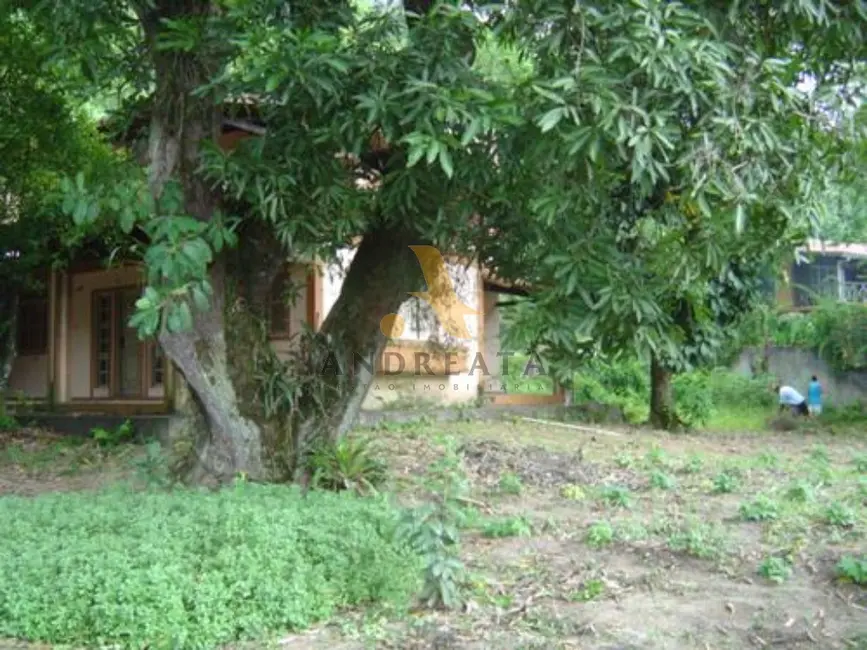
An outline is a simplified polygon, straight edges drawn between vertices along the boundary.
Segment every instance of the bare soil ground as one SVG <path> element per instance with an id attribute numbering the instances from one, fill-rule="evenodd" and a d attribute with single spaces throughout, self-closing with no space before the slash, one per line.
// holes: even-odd
<path id="1" fill-rule="evenodd" d="M 359 648 L 500 650 L 575 648 L 605 650 L 784 648 L 867 648 L 867 591 L 836 579 L 834 569 L 843 554 L 867 556 L 867 436 L 858 431 L 832 435 L 817 433 L 672 435 L 623 429 L 610 436 L 538 424 L 501 422 L 409 425 L 368 432 L 390 464 L 394 492 L 408 505 L 428 499 L 436 461 L 455 457 L 470 486 L 465 501 L 471 522 L 462 531 L 460 557 L 467 569 L 466 604 L 460 611 L 350 612 L 330 625 L 255 647 L 346 650 Z M 132 451 L 107 452 L 32 432 L 0 441 L 0 495 L 93 488 L 132 473 Z"/>
<path id="2" fill-rule="evenodd" d="M 609 650 L 786 648 L 867 648 L 867 591 L 837 581 L 833 570 L 842 554 L 867 554 L 867 467 L 856 462 L 867 449 L 864 432 L 833 436 L 811 433 L 680 435 L 621 430 L 609 435 L 522 423 L 417 426 L 374 434 L 389 457 L 402 495 L 415 501 L 424 492 L 424 474 L 449 446 L 457 448 L 478 506 L 478 521 L 462 534 L 461 558 L 469 571 L 468 604 L 461 612 L 416 614 L 396 621 L 363 614 L 341 626 L 283 640 L 291 647 L 331 648 L 580 649 Z M 788 567 L 792 574 L 776 576 L 775 567 Z"/>

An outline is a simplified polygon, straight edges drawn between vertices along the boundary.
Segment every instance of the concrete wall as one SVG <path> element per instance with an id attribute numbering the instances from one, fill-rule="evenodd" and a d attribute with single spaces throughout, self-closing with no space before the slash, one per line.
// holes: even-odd
<path id="1" fill-rule="evenodd" d="M 839 373 L 812 351 L 799 348 L 770 348 L 769 355 L 768 372 L 778 378 L 781 383 L 791 386 L 806 396 L 807 389 L 812 375 L 816 375 L 823 386 L 823 398 L 826 405 L 838 406 L 867 401 L 867 372 L 853 372 Z M 735 371 L 749 375 L 753 366 L 758 367 L 764 353 L 763 348 L 748 348 L 742 352 L 734 367 Z"/>

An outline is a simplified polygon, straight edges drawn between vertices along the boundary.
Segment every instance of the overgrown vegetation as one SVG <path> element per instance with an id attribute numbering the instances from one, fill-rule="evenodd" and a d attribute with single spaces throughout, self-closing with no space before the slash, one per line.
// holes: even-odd
<path id="1" fill-rule="evenodd" d="M 809 312 L 782 312 L 769 308 L 760 309 L 750 316 L 740 329 L 737 343 L 741 346 L 762 346 L 766 345 L 798 347 L 814 351 L 833 368 L 839 371 L 862 370 L 867 368 L 867 304 L 848 303 L 830 299 L 819 299 Z"/>
<path id="2" fill-rule="evenodd" d="M 429 467 L 423 485 L 433 500 L 403 513 L 401 535 L 424 560 L 424 583 L 419 598 L 427 607 L 453 609 L 463 604 L 462 586 L 466 578 L 466 570 L 458 555 L 460 538 L 459 529 L 468 522 L 468 513 L 462 499 L 470 489 L 454 439 L 445 439 L 443 456 Z"/>
<path id="3" fill-rule="evenodd" d="M 329 617 L 341 608 L 375 602 L 406 604 L 418 585 L 419 559 L 396 535 L 398 512 L 384 499 L 358 498 L 349 493 L 309 492 L 305 498 L 298 489 L 241 483 L 216 493 L 188 490 L 133 492 L 118 489 L 97 493 L 51 494 L 32 499 L 0 498 L 0 518 L 11 523 L 0 540 L 0 637 L 91 646 L 97 641 L 126 647 L 207 648 L 239 639 L 259 638 L 272 632 L 302 628 Z"/>
<path id="4" fill-rule="evenodd" d="M 0 491 L 24 481 L 45 490 L 94 486 L 83 479 L 103 472 L 108 483 L 127 477 L 140 493 L 121 486 L 94 492 L 0 499 L 0 515 L 17 521 L 0 545 L 0 635 L 94 646 L 113 643 L 122 648 L 205 647 L 251 637 L 261 646 L 273 632 L 303 628 L 328 618 L 336 624 L 280 639 L 320 650 L 339 646 L 436 647 L 445 628 L 454 631 L 453 646 L 564 648 L 563 634 L 581 626 L 586 610 L 573 604 L 596 600 L 613 623 L 598 631 L 625 645 L 638 634 L 652 634 L 669 648 L 749 646 L 750 633 L 781 641 L 814 629 L 810 621 L 767 620 L 771 632 L 756 631 L 752 613 L 759 607 L 789 611 L 794 593 L 805 611 L 823 609 L 836 640 L 851 640 L 864 605 L 867 480 L 860 469 L 867 448 L 856 428 L 812 436 L 730 433 L 723 443 L 715 436 L 662 436 L 639 431 L 627 437 L 578 435 L 556 428 L 506 421 L 440 424 L 416 422 L 377 428 L 375 446 L 368 443 L 370 432 L 349 436 L 355 455 L 387 462 L 389 472 L 377 495 L 363 497 L 341 480 L 331 483 L 333 491 L 272 487 L 240 481 L 220 492 L 191 491 L 170 482 L 158 444 L 105 446 L 94 440 L 47 437 L 41 446 L 21 434 L 0 458 Z M 826 608 L 828 582 L 853 607 Z M 696 627 L 681 614 L 687 601 L 702 617 Z M 733 612 L 720 605 L 719 594 L 737 592 Z M 85 460 L 72 475 L 63 470 L 78 459 Z M 654 606 L 652 621 L 637 616 Z"/>
<path id="5" fill-rule="evenodd" d="M 742 412 L 769 411 L 777 399 L 772 392 L 772 378 L 765 376 L 745 376 L 723 368 L 700 370 L 678 375 L 673 380 L 676 410 L 681 420 L 690 425 L 703 425 L 717 415 L 735 411 Z M 647 418 L 650 389 L 650 381 L 647 365 L 637 360 L 624 360 L 613 362 L 594 360 L 587 363 L 582 370 L 575 374 L 573 387 L 575 403 L 589 402 L 611 406 L 621 410 L 626 420 L 635 423 L 643 422 Z"/>

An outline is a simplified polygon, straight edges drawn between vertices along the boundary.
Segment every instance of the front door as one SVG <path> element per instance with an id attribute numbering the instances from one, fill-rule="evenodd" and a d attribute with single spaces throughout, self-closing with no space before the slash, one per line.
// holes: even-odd
<path id="1" fill-rule="evenodd" d="M 138 339 L 136 330 L 127 324 L 135 309 L 135 303 L 141 292 L 136 286 L 106 291 L 95 292 L 93 315 L 94 347 L 93 397 L 107 399 L 144 399 L 149 397 L 155 382 L 162 383 L 162 363 L 152 344 L 146 344 Z"/>

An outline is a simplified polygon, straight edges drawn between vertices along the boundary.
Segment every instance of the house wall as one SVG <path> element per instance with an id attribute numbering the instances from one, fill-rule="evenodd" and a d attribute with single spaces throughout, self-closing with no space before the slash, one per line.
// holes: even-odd
<path id="1" fill-rule="evenodd" d="M 494 292 L 484 291 L 484 310 L 483 315 L 484 319 L 483 360 L 489 376 L 486 378 L 485 385 L 489 392 L 493 386 L 496 390 L 500 390 L 500 382 L 494 380 L 502 373 L 502 358 L 498 355 L 501 350 L 501 314 L 497 306 L 500 294 Z"/>
<path id="2" fill-rule="evenodd" d="M 412 311 L 412 298 L 403 303 L 399 310 L 407 322 L 404 332 L 392 340 L 375 366 L 376 373 L 364 378 L 371 385 L 362 408 L 373 409 L 411 404 L 459 404 L 475 401 L 478 396 L 479 385 L 483 378 L 479 369 L 471 375 L 467 372 L 480 348 L 484 318 L 484 304 L 481 278 L 478 267 L 474 264 L 447 262 L 455 290 L 462 302 L 481 314 L 464 318 L 470 336 L 470 340 L 453 340 L 434 319 L 429 330 L 416 333 L 409 325 Z M 330 312 L 337 300 L 347 271 L 356 249 L 345 249 L 339 252 L 338 260 L 326 266 L 323 279 L 323 319 Z M 446 377 L 447 363 L 450 374 Z"/>
<path id="3" fill-rule="evenodd" d="M 67 374 L 68 398 L 74 399 L 91 399 L 91 382 L 93 342 L 92 322 L 93 296 L 95 291 L 134 286 L 141 286 L 143 279 L 141 268 L 136 266 L 122 266 L 122 267 L 75 273 L 71 275 L 68 334 L 67 363 Z M 161 390 L 148 397 L 157 398 L 161 397 Z"/>
<path id="4" fill-rule="evenodd" d="M 14 358 L 9 379 L 9 389 L 13 395 L 20 394 L 28 398 L 43 399 L 48 397 L 48 354 L 38 355 L 19 355 Z"/>
<path id="5" fill-rule="evenodd" d="M 289 326 L 288 336 L 274 337 L 270 339 L 272 346 L 279 357 L 285 360 L 289 357 L 293 348 L 297 344 L 298 336 L 302 333 L 308 317 L 308 266 L 299 264 L 290 266 L 290 282 L 294 296 L 294 302 L 290 305 Z"/>

